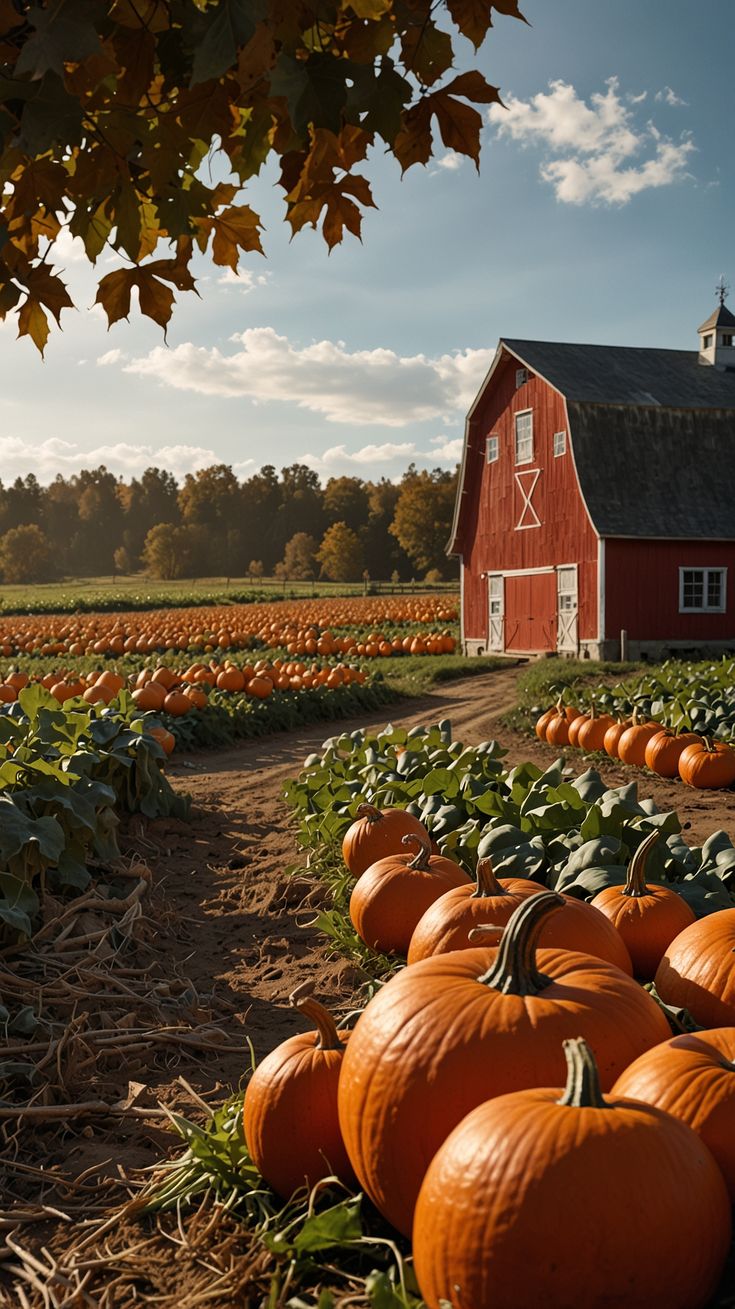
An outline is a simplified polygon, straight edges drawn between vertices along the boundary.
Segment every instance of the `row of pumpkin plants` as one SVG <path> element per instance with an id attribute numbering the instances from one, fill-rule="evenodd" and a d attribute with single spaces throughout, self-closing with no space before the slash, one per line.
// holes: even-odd
<path id="1" fill-rule="evenodd" d="M 55 667 L 48 673 L 9 672 L 0 684 L 0 703 L 5 710 L 14 705 L 27 686 L 41 686 L 57 705 L 74 707 L 109 706 L 131 721 L 145 717 L 147 729 L 169 755 L 177 745 L 183 749 L 231 744 L 236 740 L 294 728 L 306 723 L 339 718 L 380 707 L 396 699 L 394 692 L 379 678 L 370 678 L 362 668 L 341 663 L 307 663 L 278 658 L 241 665 L 231 659 L 195 662 L 184 668 L 167 663 L 143 667 L 127 674 L 118 667 L 94 668 L 87 673 Z"/>
<path id="2" fill-rule="evenodd" d="M 572 683 L 563 688 L 557 703 L 543 712 L 531 710 L 537 736 L 557 746 L 573 745 L 589 752 L 599 752 L 670 778 L 681 777 L 687 784 L 703 788 L 731 786 L 735 778 L 735 660 L 730 656 L 714 661 L 696 662 L 671 660 L 645 673 L 607 687 Z"/>
<path id="3" fill-rule="evenodd" d="M 353 1029 L 341 1029 L 305 988 L 291 997 L 315 1028 L 278 1046 L 256 1068 L 243 1095 L 242 1124 L 250 1186 L 253 1167 L 283 1200 L 312 1187 L 308 1223 L 326 1178 L 338 1179 L 349 1192 L 359 1186 L 394 1234 L 412 1241 L 414 1284 L 404 1272 L 369 1299 L 375 1306 L 424 1303 L 432 1309 L 566 1309 L 571 1304 L 692 1309 L 711 1303 L 730 1249 L 735 1176 L 735 914 L 730 888 L 735 877 L 735 848 L 722 832 L 696 850 L 684 846 L 677 817 L 637 798 L 635 786 L 608 788 L 592 770 L 568 783 L 559 762 L 544 772 L 530 763 L 505 771 L 495 743 L 464 749 L 445 723 L 424 729 L 345 734 L 330 740 L 286 789 L 312 873 L 325 877 L 333 901 L 316 922 L 344 947 L 351 934 L 364 970 L 378 980 Z M 312 1288 L 319 1307 L 335 1303 L 323 1281 Z M 708 1029 L 671 1038 L 671 1022 Z M 331 1245 L 352 1245 L 335 1225 L 331 1208 Z"/>
<path id="4" fill-rule="evenodd" d="M 133 721 L 124 706 L 106 707 L 79 702 L 63 708 L 42 685 L 30 685 L 20 689 L 18 699 L 0 712 L 0 942 L 4 945 L 19 943 L 32 935 L 40 908 L 39 892 L 44 885 L 57 896 L 77 895 L 90 884 L 90 864 L 99 866 L 108 880 L 114 879 L 114 863 L 121 858 L 116 833 L 122 813 L 140 813 L 152 818 L 161 815 L 188 816 L 188 800 L 173 791 L 161 768 L 165 753 L 142 719 Z"/>
<path id="5" fill-rule="evenodd" d="M 30 615 L 0 618 L 0 654 L 8 657 L 19 654 L 61 656 L 143 654 L 167 650 L 209 653 L 213 650 L 287 647 L 290 654 L 357 654 L 368 657 L 405 653 L 448 653 L 455 648 L 455 635 L 445 625 L 456 622 L 458 610 L 457 598 L 439 595 L 403 596 L 381 598 L 349 597 L 302 601 L 275 601 L 257 604 L 208 606 L 189 609 L 169 608 L 121 613 Z"/>

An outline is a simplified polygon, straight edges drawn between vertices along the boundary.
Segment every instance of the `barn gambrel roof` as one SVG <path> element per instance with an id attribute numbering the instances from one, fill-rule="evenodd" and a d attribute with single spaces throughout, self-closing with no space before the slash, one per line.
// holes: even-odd
<path id="1" fill-rule="evenodd" d="M 505 350 L 566 398 L 572 450 L 580 486 L 594 528 L 600 537 L 707 539 L 735 539 L 735 372 L 698 363 L 698 352 L 534 341 L 501 338 L 495 360 L 470 413 L 470 420 Z M 450 552 L 457 549 L 467 459 L 463 456 Z"/>

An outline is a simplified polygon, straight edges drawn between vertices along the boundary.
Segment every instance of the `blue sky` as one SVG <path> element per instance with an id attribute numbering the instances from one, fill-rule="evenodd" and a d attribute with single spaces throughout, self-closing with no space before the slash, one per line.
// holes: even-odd
<path id="1" fill-rule="evenodd" d="M 735 14 L 734 0 L 712 0 L 704 7 L 678 0 L 524 0 L 531 28 L 498 15 L 478 62 L 509 108 L 492 112 L 483 135 L 481 170 L 440 150 L 439 161 L 401 176 L 396 162 L 376 151 L 368 169 L 378 210 L 365 214 L 362 245 L 350 238 L 329 256 L 322 239 L 307 229 L 290 244 L 273 172 L 257 180 L 249 200 L 264 218 L 267 259 L 250 254 L 236 283 L 202 260 L 199 266 L 201 300 L 181 295 L 164 347 L 159 330 L 136 314 L 108 332 L 99 311 L 90 311 L 95 280 L 68 241 L 59 254 L 80 311 L 63 314 L 64 333 L 52 333 L 43 363 L 9 323 L 0 329 L 3 481 L 32 470 L 44 481 L 101 462 L 126 477 L 155 462 L 179 475 L 217 460 L 232 463 L 243 477 L 265 463 L 309 462 L 321 475 L 398 476 L 411 460 L 424 467 L 451 466 L 458 457 L 464 415 L 500 336 L 696 348 L 696 328 L 715 306 L 714 285 L 721 272 L 735 283 L 733 154 Z"/>

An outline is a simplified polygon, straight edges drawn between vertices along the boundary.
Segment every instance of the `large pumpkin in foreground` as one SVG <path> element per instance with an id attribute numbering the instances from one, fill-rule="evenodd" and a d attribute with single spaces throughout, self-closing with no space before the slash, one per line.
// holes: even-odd
<path id="1" fill-rule="evenodd" d="M 603 1084 L 608 1088 L 634 1057 L 671 1035 L 662 1010 L 643 989 L 616 967 L 589 955 L 553 949 L 536 949 L 537 937 L 548 915 L 564 901 L 554 892 L 530 896 L 512 915 L 498 947 L 467 949 L 420 960 L 395 976 L 369 1002 L 349 1039 L 340 1077 L 338 1102 L 340 1124 L 347 1151 L 360 1183 L 376 1206 L 397 1229 L 409 1236 L 415 1202 L 425 1170 L 440 1144 L 466 1113 L 490 1097 L 531 1086 L 560 1084 L 564 1079 L 563 1039 L 583 1034 L 591 1041 L 600 1062 Z"/>
<path id="2" fill-rule="evenodd" d="M 403 847 L 413 847 L 411 853 L 395 853 L 372 864 L 355 883 L 350 899 L 349 908 L 350 919 L 360 939 L 371 948 L 388 954 L 397 953 L 405 956 L 415 928 L 427 909 L 452 888 L 474 886 L 467 874 L 453 861 L 439 854 L 432 854 L 430 838 L 426 836 L 407 835 L 402 838 Z"/>
<path id="3" fill-rule="evenodd" d="M 613 1088 L 613 1095 L 645 1101 L 677 1117 L 697 1132 L 713 1154 L 724 1176 L 731 1198 L 735 1203 L 735 1026 L 694 1033 L 687 1033 L 673 1037 L 641 1055 L 620 1075 Z"/>
<path id="4" fill-rule="evenodd" d="M 413 1232 L 414 1265 L 422 1295 L 430 1309 L 451 1303 L 452 1309 L 665 1309 L 703 1309 L 720 1280 L 731 1238 L 730 1203 L 722 1177 L 709 1150 L 689 1127 L 649 1104 L 601 1094 L 592 1052 L 583 1040 L 566 1041 L 568 1068 L 566 1089 L 532 1089 L 490 1100 L 471 1112 L 449 1136 L 431 1163 L 419 1195 Z"/>
<path id="5" fill-rule="evenodd" d="M 657 993 L 666 1004 L 687 1009 L 698 1024 L 705 1028 L 735 1025 L 735 908 L 716 912 L 696 921 L 677 935 L 666 950 L 654 977 Z"/>

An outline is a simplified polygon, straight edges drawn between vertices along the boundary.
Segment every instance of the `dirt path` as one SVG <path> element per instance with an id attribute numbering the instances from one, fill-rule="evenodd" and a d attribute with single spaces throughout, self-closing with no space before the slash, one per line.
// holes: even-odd
<path id="1" fill-rule="evenodd" d="M 192 1117 L 200 1116 L 182 1077 L 197 1095 L 216 1105 L 238 1084 L 247 1066 L 246 1039 L 252 1040 L 257 1058 L 303 1025 L 288 1005 L 288 994 L 309 976 L 318 981 L 319 995 L 338 1011 L 349 1009 L 357 975 L 347 961 L 329 958 L 325 943 L 308 927 L 323 893 L 321 886 L 285 875 L 299 857 L 292 828 L 281 797 L 282 784 L 328 736 L 339 731 L 386 723 L 386 709 L 374 715 L 247 743 L 227 751 L 193 755 L 175 762 L 169 772 L 175 785 L 191 793 L 195 810 L 192 824 L 162 819 L 147 825 L 140 837 L 155 878 L 148 911 L 149 947 L 156 950 L 156 985 L 170 985 L 180 1013 L 184 1006 L 190 1021 L 214 1021 L 234 1050 L 220 1055 L 165 1048 L 142 1054 L 134 1069 L 122 1057 L 115 1070 L 105 1069 L 104 1100 L 129 1097 L 134 1080 L 140 1113 L 131 1119 L 91 1118 L 39 1126 L 11 1138 L 13 1160 L 4 1214 L 37 1205 L 40 1197 L 70 1214 L 60 1231 L 33 1221 L 20 1229 L 26 1248 L 37 1251 L 41 1242 L 58 1252 L 68 1249 L 79 1235 L 78 1217 L 90 1215 L 75 1207 L 67 1181 L 89 1168 L 88 1187 L 107 1186 L 106 1203 L 119 1203 L 124 1196 L 124 1177 L 130 1170 L 156 1163 L 173 1139 L 158 1116 L 145 1110 L 162 1104 Z M 445 686 L 394 711 L 391 720 L 406 727 L 449 718 L 455 737 L 471 744 L 496 736 L 508 749 L 511 763 L 529 758 L 548 765 L 558 752 L 501 726 L 499 716 L 514 704 L 518 668 L 507 668 Z M 600 769 L 612 786 L 638 779 L 642 795 L 652 795 L 662 809 L 676 807 L 689 828 L 686 839 L 697 844 L 718 827 L 733 830 L 735 795 L 697 794 L 611 763 Z M 160 1305 L 187 1309 L 187 1300 L 167 1273 L 164 1261 L 143 1293 L 160 1296 Z M 0 1306 L 4 1288 L 12 1284 L 14 1263 L 4 1262 L 0 1243 Z M 134 1290 L 128 1299 L 104 1295 L 77 1303 L 113 1305 L 138 1302 Z M 26 1304 L 34 1308 L 45 1301 L 26 1284 Z M 100 1097 L 93 1069 L 85 1098 Z M 584 757 L 571 750 L 569 762 L 579 771 Z M 43 1186 L 27 1166 L 43 1165 Z M 0 1211 L 0 1240 L 11 1225 Z M 60 1296 L 46 1302 L 52 1309 L 69 1302 Z"/>

